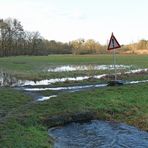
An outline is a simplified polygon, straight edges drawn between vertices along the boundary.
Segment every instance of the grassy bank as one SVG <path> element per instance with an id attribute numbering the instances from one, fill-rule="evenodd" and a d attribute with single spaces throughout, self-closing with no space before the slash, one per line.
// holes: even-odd
<path id="1" fill-rule="evenodd" d="M 97 112 L 97 118 L 103 120 L 110 120 L 122 122 L 130 124 L 140 128 L 141 129 L 148 131 L 148 87 L 147 83 L 143 84 L 139 84 L 129 85 L 114 87 L 110 87 L 98 89 L 94 89 L 89 91 L 84 91 L 72 93 L 64 93 L 60 94 L 57 98 L 53 98 L 49 100 L 42 102 L 36 102 L 29 96 L 23 92 L 19 92 L 16 90 L 5 88 L 0 88 L 0 117 L 0 147 L 12 147 L 16 148 L 31 147 L 51 147 L 48 136 L 47 131 L 48 127 L 46 127 L 42 122 L 52 116 L 57 115 L 71 114 L 79 112 L 92 111 Z M 50 123 L 47 124 L 50 126 Z"/>

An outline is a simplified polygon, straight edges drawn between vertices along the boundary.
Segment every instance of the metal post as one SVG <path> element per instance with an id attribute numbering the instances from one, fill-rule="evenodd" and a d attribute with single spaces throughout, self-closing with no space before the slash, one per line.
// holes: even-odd
<path id="1" fill-rule="evenodd" d="M 115 82 L 117 80 L 116 67 L 116 57 L 115 48 L 113 51 L 113 58 L 114 70 Z"/>

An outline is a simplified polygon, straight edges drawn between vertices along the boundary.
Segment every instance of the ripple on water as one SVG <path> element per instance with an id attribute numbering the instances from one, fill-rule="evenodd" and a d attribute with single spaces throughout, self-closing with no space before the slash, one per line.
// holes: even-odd
<path id="1" fill-rule="evenodd" d="M 94 148 L 111 148 L 109 147 L 118 148 L 124 147 L 127 148 L 148 148 L 148 133 L 143 131 L 141 131 L 134 127 L 123 124 L 110 122 L 100 121 L 95 120 L 88 123 L 72 123 L 63 127 L 57 128 L 49 129 L 49 135 L 53 137 L 55 140 L 54 148 L 89 148 L 91 147 Z"/>

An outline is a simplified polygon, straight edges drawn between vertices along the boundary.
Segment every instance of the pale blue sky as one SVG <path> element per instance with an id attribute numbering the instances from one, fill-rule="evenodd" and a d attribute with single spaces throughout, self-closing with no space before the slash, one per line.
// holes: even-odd
<path id="1" fill-rule="evenodd" d="M 9 17 L 16 18 L 21 21 L 23 26 L 25 30 L 32 31 L 40 31 L 41 35 L 50 40 L 54 39 L 54 40 L 66 42 L 76 39 L 80 38 L 89 39 L 91 38 L 96 40 L 103 44 L 110 38 L 111 32 L 114 32 L 114 34 L 121 44 L 132 43 L 140 40 L 141 39 L 148 39 L 148 0 L 0 0 L 0 18 L 7 18 Z"/>

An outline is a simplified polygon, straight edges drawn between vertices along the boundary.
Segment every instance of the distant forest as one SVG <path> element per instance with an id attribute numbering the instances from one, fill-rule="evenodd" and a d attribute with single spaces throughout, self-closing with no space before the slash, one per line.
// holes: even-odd
<path id="1" fill-rule="evenodd" d="M 6 56 L 27 55 L 39 55 L 60 54 L 73 54 L 77 55 L 82 54 L 104 54 L 109 53 L 107 50 L 107 45 L 102 45 L 98 42 L 92 39 L 85 40 L 83 39 L 79 39 L 71 41 L 66 43 L 58 42 L 54 40 L 50 40 L 45 39 L 41 36 L 39 32 L 31 32 L 25 31 L 21 23 L 21 22 L 16 19 L 9 18 L 4 20 L 2 18 L 0 21 L 0 56 L 2 57 Z M 117 51 L 119 53 L 142 53 L 148 53 L 148 40 L 141 40 L 137 43 L 133 43 L 129 45 L 123 45 L 120 50 L 119 48 Z"/>

